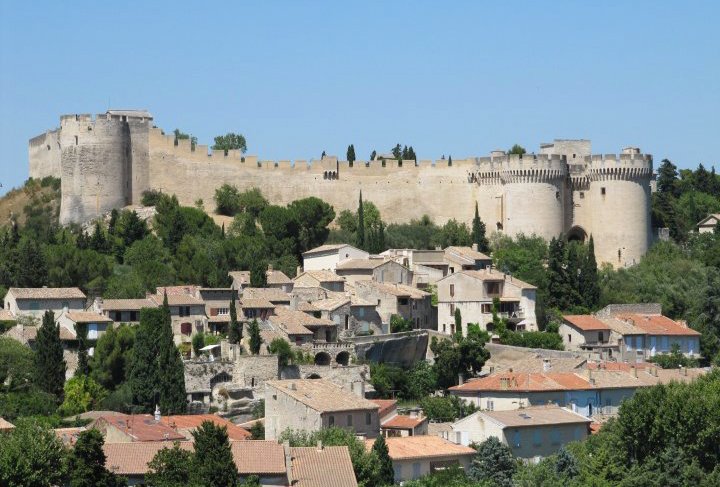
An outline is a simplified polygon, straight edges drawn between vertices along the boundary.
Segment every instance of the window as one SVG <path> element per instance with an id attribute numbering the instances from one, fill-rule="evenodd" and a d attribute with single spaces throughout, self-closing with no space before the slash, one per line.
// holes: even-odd
<path id="1" fill-rule="evenodd" d="M 334 426 L 335 422 L 335 420 L 334 415 L 330 415 L 328 418 L 328 422 L 329 426 Z"/>
<path id="2" fill-rule="evenodd" d="M 418 479 L 421 475 L 421 465 L 418 461 L 412 464 L 413 470 L 413 479 Z"/>
<path id="3" fill-rule="evenodd" d="M 605 187 L 601 187 L 601 195 L 604 195 L 602 196 L 606 195 L 606 189 Z"/>
<path id="4" fill-rule="evenodd" d="M 566 335 L 568 336 L 568 343 L 571 343 L 572 341 L 572 335 L 570 334 Z"/>
<path id="5" fill-rule="evenodd" d="M 398 298 L 398 304 L 402 306 L 407 306 L 408 304 L 408 298 Z"/>
<path id="6" fill-rule="evenodd" d="M 482 313 L 487 314 L 493 313 L 492 312 L 492 305 L 488 303 L 485 303 L 481 305 L 481 309 Z"/>
<path id="7" fill-rule="evenodd" d="M 560 432 L 558 428 L 557 427 L 553 427 L 551 431 L 551 444 L 555 445 L 559 445 L 560 443 Z"/>
<path id="8" fill-rule="evenodd" d="M 537 447 L 541 445 L 542 441 L 541 440 L 541 432 L 538 428 L 533 431 L 533 446 Z"/>
<path id="9" fill-rule="evenodd" d="M 130 311 L 130 321 L 138 321 L 138 312 L 136 311 Z"/>
<path id="10" fill-rule="evenodd" d="M 486 407 L 487 410 L 492 411 L 494 410 L 494 401 L 490 400 L 487 400 Z"/>
<path id="11" fill-rule="evenodd" d="M 604 342 L 604 332 L 598 332 L 598 341 L 600 342 Z"/>
<path id="12" fill-rule="evenodd" d="M 371 425 L 371 415 L 370 413 L 366 413 L 365 420 L 366 425 Z"/>
<path id="13" fill-rule="evenodd" d="M 394 474 L 395 480 L 400 480 L 402 477 L 402 465 L 398 465 L 393 465 Z"/>
<path id="14" fill-rule="evenodd" d="M 61 307 L 64 309 L 69 309 L 70 307 L 69 302 L 67 301 L 63 301 Z"/>
<path id="15" fill-rule="evenodd" d="M 450 296 L 453 297 L 454 297 L 455 293 L 455 289 L 454 284 L 450 284 L 449 288 L 450 292 Z"/>
<path id="16" fill-rule="evenodd" d="M 39 303 L 36 301 L 31 301 L 30 304 L 30 310 L 36 311 L 39 310 Z"/>
<path id="17" fill-rule="evenodd" d="M 513 447 L 518 448 L 522 447 L 521 446 L 520 431 L 516 429 L 513 433 L 513 439 L 512 443 Z"/>
<path id="18" fill-rule="evenodd" d="M 486 282 L 485 287 L 486 285 L 486 291 L 487 295 L 499 295 L 500 293 L 500 282 Z"/>
<path id="19" fill-rule="evenodd" d="M 217 311 L 218 315 L 229 315 L 229 308 L 218 308 Z"/>
<path id="20" fill-rule="evenodd" d="M 353 418 L 351 414 L 347 415 L 347 425 L 349 426 L 353 426 Z"/>
<path id="21" fill-rule="evenodd" d="M 365 309 L 362 307 L 360 307 L 358 313 L 360 318 L 363 318 L 365 313 Z"/>
<path id="22" fill-rule="evenodd" d="M 580 192 L 579 194 L 579 198 L 582 199 L 584 199 L 585 195 L 584 196 L 584 192 Z"/>
<path id="23" fill-rule="evenodd" d="M 98 337 L 98 325 L 94 323 L 92 323 L 88 325 L 87 334 L 87 338 L 91 340 L 96 340 Z"/>
<path id="24" fill-rule="evenodd" d="M 453 315 L 454 315 L 455 311 L 455 306 L 452 302 L 450 305 L 450 314 Z"/>
<path id="25" fill-rule="evenodd" d="M 556 191 L 555 195 L 556 199 L 559 199 L 560 197 L 560 192 L 558 191 Z"/>

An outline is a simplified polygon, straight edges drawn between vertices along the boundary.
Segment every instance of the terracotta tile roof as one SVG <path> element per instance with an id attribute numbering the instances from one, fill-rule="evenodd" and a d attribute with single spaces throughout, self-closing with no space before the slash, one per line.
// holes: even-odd
<path id="1" fill-rule="evenodd" d="M 8 310 L 2 309 L 0 309 L 0 321 L 16 321 L 16 317 Z"/>
<path id="2" fill-rule="evenodd" d="M 266 273 L 266 282 L 269 284 L 288 284 L 293 282 L 286 274 L 281 271 L 277 270 L 267 270 Z"/>
<path id="3" fill-rule="evenodd" d="M 299 379 L 295 380 L 276 380 L 268 381 L 264 383 L 286 394 L 309 407 L 319 412 L 333 412 L 363 410 L 378 410 L 378 405 L 343 389 L 334 383 L 324 379 Z"/>
<path id="4" fill-rule="evenodd" d="M 70 311 L 65 314 L 69 319 L 76 323 L 111 323 L 112 321 L 110 318 L 105 316 L 98 313 L 87 311 Z"/>
<path id="5" fill-rule="evenodd" d="M 491 260 L 490 257 L 480 252 L 475 250 L 471 247 L 462 246 L 450 246 L 452 247 L 447 247 L 444 251 L 453 255 L 453 254 L 468 260 L 473 264 L 478 260 Z"/>
<path id="6" fill-rule="evenodd" d="M 437 436 L 423 435 L 418 436 L 400 437 L 390 437 L 385 439 L 389 452 L 390 458 L 394 461 L 416 459 L 455 458 L 462 456 L 470 456 L 476 454 L 476 450 L 466 446 L 458 445 Z M 366 440 L 366 449 L 370 450 L 375 440 Z"/>
<path id="7" fill-rule="evenodd" d="M 168 306 L 180 306 L 205 305 L 204 301 L 189 294 L 184 294 L 181 293 L 177 294 L 167 294 L 168 302 Z M 164 301 L 164 294 L 156 294 L 149 296 L 149 299 L 156 303 L 157 306 L 161 306 Z"/>
<path id="8" fill-rule="evenodd" d="M 591 422 L 589 426 L 591 434 L 595 434 L 599 432 L 603 425 L 603 423 L 595 422 Z"/>
<path id="9" fill-rule="evenodd" d="M 538 406 L 514 410 L 500 411 L 481 411 L 476 414 L 488 418 L 504 427 L 546 426 L 547 425 L 583 423 L 588 425 L 591 421 L 586 417 L 576 413 L 568 409 L 556 406 Z"/>
<path id="10" fill-rule="evenodd" d="M 303 256 L 308 255 L 333 251 L 336 251 L 350 244 L 326 244 L 306 251 L 302 253 Z"/>
<path id="11" fill-rule="evenodd" d="M 275 339 L 279 338 L 288 341 L 287 335 L 275 330 L 261 330 L 260 335 L 263 343 L 268 345 Z"/>
<path id="12" fill-rule="evenodd" d="M 356 487 L 357 483 L 347 446 L 329 446 L 319 450 L 315 447 L 294 447 L 290 449 L 292 460 L 292 486 L 297 487 Z"/>
<path id="13" fill-rule="evenodd" d="M 422 299 L 431 295 L 431 294 L 414 287 L 402 284 L 383 283 L 372 281 L 361 281 L 357 283 L 364 286 L 373 287 L 379 291 L 399 297 L 409 297 L 415 299 Z"/>
<path id="14" fill-rule="evenodd" d="M 292 330 L 298 330 L 297 333 L 301 333 L 303 328 L 307 330 L 322 327 L 333 327 L 337 326 L 334 322 L 323 318 L 317 318 L 305 312 L 301 311 L 284 308 L 279 308 L 275 310 L 275 315 L 269 317 L 269 321 L 274 325 L 289 332 Z"/>
<path id="15" fill-rule="evenodd" d="M 382 428 L 391 429 L 413 429 L 425 422 L 428 421 L 428 417 L 412 417 L 408 415 L 397 415 L 392 418 L 381 425 Z"/>
<path id="16" fill-rule="evenodd" d="M 345 296 L 344 297 L 336 298 L 323 299 L 315 301 L 312 304 L 316 310 L 325 311 L 332 311 L 346 304 L 350 303 L 350 298 Z"/>
<path id="17" fill-rule="evenodd" d="M 344 282 L 345 278 L 338 275 L 331 271 L 327 270 L 309 270 L 311 271 L 306 271 L 297 276 L 294 280 L 295 281 L 299 280 L 302 276 L 308 276 L 320 282 Z"/>
<path id="18" fill-rule="evenodd" d="M 38 329 L 38 327 L 34 326 L 15 325 L 2 336 L 12 338 L 24 344 L 27 344 L 31 341 L 36 340 Z M 77 339 L 75 332 L 63 326 L 59 326 L 59 333 L 61 341 L 73 341 Z"/>
<path id="19" fill-rule="evenodd" d="M 374 258 L 370 258 L 366 259 L 348 259 L 341 262 L 336 266 L 336 270 L 371 270 L 376 268 L 390 261 L 389 260 Z"/>
<path id="20" fill-rule="evenodd" d="M 129 415 L 119 413 L 112 415 L 102 416 L 93 423 L 94 427 L 101 429 L 112 426 L 129 436 L 133 441 L 144 442 L 185 440 L 185 436 L 176 431 L 162 422 L 156 423 L 153 416 L 148 414 L 138 415 Z"/>
<path id="21" fill-rule="evenodd" d="M 231 271 L 227 274 L 234 280 L 241 284 L 248 284 L 250 281 L 250 271 Z"/>
<path id="22" fill-rule="evenodd" d="M 646 332 L 649 335 L 664 335 L 687 336 L 700 336 L 700 333 L 690 328 L 683 322 L 677 322 L 669 318 L 662 315 L 648 314 L 623 314 L 616 317 L 630 323 Z"/>
<path id="23" fill-rule="evenodd" d="M 226 426 L 228 435 L 231 440 L 247 440 L 251 435 L 251 433 L 233 423 L 226 419 L 214 414 L 197 414 L 195 415 L 177 415 L 165 416 L 161 418 L 161 422 L 182 433 L 190 433 L 200 426 L 205 421 L 209 421 L 219 426 Z M 188 440 L 190 437 L 185 435 Z"/>
<path id="24" fill-rule="evenodd" d="M 397 401 L 392 399 L 372 399 L 371 402 L 375 403 L 379 408 L 378 414 L 381 419 L 386 415 L 395 409 L 397 405 Z"/>
<path id="25" fill-rule="evenodd" d="M 309 302 L 301 302 L 297 304 L 296 309 L 299 311 L 307 312 L 311 312 L 320 311 L 313 303 Z"/>
<path id="26" fill-rule="evenodd" d="M 522 289 L 537 289 L 536 286 L 521 280 L 508 274 L 507 275 L 494 269 L 483 269 L 481 270 L 468 270 L 456 272 L 455 274 L 463 274 L 473 277 L 479 280 L 501 280 L 508 284 L 516 286 Z M 446 279 L 454 274 L 451 274 L 442 279 Z"/>
<path id="27" fill-rule="evenodd" d="M 271 302 L 271 303 L 284 302 L 290 303 L 290 295 L 278 288 L 252 288 L 248 287 L 243 290 L 241 301 L 248 299 L 259 299 Z"/>
<path id="28" fill-rule="evenodd" d="M 59 331 L 60 339 L 64 341 L 72 341 L 77 339 L 77 336 L 75 332 L 63 326 L 59 326 Z"/>
<path id="29" fill-rule="evenodd" d="M 244 298 L 240 300 L 239 305 L 240 308 L 251 309 L 274 309 L 276 306 L 269 301 L 265 299 L 254 298 Z"/>
<path id="30" fill-rule="evenodd" d="M 603 317 L 599 319 L 608 325 L 611 330 L 619 334 L 624 335 L 643 335 L 647 333 L 640 328 L 628 322 L 612 317 Z"/>
<path id="31" fill-rule="evenodd" d="M 192 285 L 180 285 L 176 286 L 172 286 L 156 287 L 156 294 L 160 296 L 166 293 L 168 296 L 175 295 L 189 295 L 196 296 L 199 290 L 200 290 L 200 286 Z"/>
<path id="32" fill-rule="evenodd" d="M 13 424 L 4 419 L 5 418 L 0 417 L 0 431 L 8 431 L 14 429 L 15 427 Z"/>
<path id="33" fill-rule="evenodd" d="M 604 322 L 592 315 L 563 315 L 563 319 L 575 327 L 583 331 L 609 331 L 610 327 Z"/>
<path id="34" fill-rule="evenodd" d="M 128 311 L 139 310 L 143 308 L 155 308 L 159 306 L 149 299 L 103 299 L 101 307 L 103 311 L 109 310 Z"/>
<path id="35" fill-rule="evenodd" d="M 87 429 L 84 427 L 70 427 L 66 428 L 58 428 L 54 429 L 55 435 L 62 441 L 65 446 L 71 446 L 75 444 L 78 436 L 81 432 Z"/>
<path id="36" fill-rule="evenodd" d="M 13 287 L 8 290 L 16 299 L 85 299 L 86 295 L 77 287 L 63 288 L 17 288 Z"/>
<path id="37" fill-rule="evenodd" d="M 295 315 L 289 315 L 282 312 L 269 317 L 268 321 L 279 330 L 276 330 L 282 332 L 288 335 L 313 335 L 313 333 L 301 323 L 305 320 Z M 296 313 L 300 313 L 304 315 L 310 316 L 303 312 L 292 310 Z"/>
<path id="38" fill-rule="evenodd" d="M 251 441 L 232 442 L 231 445 L 233 455 L 237 468 L 241 475 L 248 475 L 252 474 L 259 475 L 265 474 L 270 475 L 286 475 L 285 457 L 283 445 L 279 444 L 275 441 L 255 440 Z"/>
<path id="39" fill-rule="evenodd" d="M 493 374 L 483 378 L 469 381 L 461 385 L 451 387 L 450 390 L 464 392 L 501 391 L 506 390 L 530 392 L 576 390 L 583 390 L 592 388 L 589 382 L 576 374 L 564 372 L 552 373 L 523 373 L 507 372 L 498 374 Z"/>

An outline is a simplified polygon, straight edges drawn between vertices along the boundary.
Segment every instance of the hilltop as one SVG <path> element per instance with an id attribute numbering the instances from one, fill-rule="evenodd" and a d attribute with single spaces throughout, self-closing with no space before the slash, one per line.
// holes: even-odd
<path id="1" fill-rule="evenodd" d="M 60 204 L 60 179 L 52 177 L 46 177 L 42 179 L 28 179 L 22 187 L 10 190 L 7 194 L 0 198 L 0 226 L 8 224 L 13 216 L 20 225 L 24 225 L 29 217 L 35 216 L 46 212 L 50 217 L 52 222 L 58 223 Z"/>

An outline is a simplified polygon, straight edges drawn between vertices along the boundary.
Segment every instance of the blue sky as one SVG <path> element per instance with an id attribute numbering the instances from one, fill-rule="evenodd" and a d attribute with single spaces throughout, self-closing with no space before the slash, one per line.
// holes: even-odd
<path id="1" fill-rule="evenodd" d="M 177 127 L 198 136 L 201 143 L 212 143 L 213 136 L 233 130 L 247 136 L 249 152 L 265 159 L 310 159 L 323 151 L 344 156 L 347 144 L 354 143 L 359 158 L 367 158 L 373 149 L 386 152 L 396 143 L 413 145 L 420 159 L 481 155 L 519 142 L 533 152 L 540 142 L 556 137 L 593 139 L 593 152 L 612 153 L 627 145 L 636 145 L 655 156 L 656 163 L 666 156 L 682 167 L 717 164 L 720 105 L 720 34 L 716 25 L 720 12 L 719 2 L 618 1 L 614 2 L 337 2 L 142 2 L 31 2 L 0 1 L 0 193 L 27 179 L 27 139 L 59 124 L 60 113 L 100 113 L 109 108 L 149 108 L 158 124 L 168 132 Z"/>

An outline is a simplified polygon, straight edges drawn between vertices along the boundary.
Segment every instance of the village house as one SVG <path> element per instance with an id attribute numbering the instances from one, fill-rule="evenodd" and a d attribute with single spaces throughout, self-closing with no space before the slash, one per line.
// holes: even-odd
<path id="1" fill-rule="evenodd" d="M 205 304 L 205 313 L 207 317 L 208 331 L 214 334 L 227 334 L 229 330 L 230 314 L 230 302 L 236 300 L 236 310 L 239 320 L 238 297 L 238 291 L 233 288 L 199 288 L 196 293 L 196 297 L 202 300 Z"/>
<path id="2" fill-rule="evenodd" d="M 452 246 L 444 249 L 444 260 L 448 267 L 448 273 L 453 273 L 465 270 L 479 270 L 484 269 L 492 265 L 492 259 L 488 256 L 482 253 L 477 250 L 477 243 L 471 247 L 461 246 Z"/>
<path id="3" fill-rule="evenodd" d="M 266 320 L 274 313 L 275 305 L 269 301 L 264 299 L 242 298 L 238 304 L 237 302 L 238 310 L 238 319 L 244 321 L 250 321 L 254 319 L 262 320 Z"/>
<path id="4" fill-rule="evenodd" d="M 66 364 L 66 371 L 65 376 L 67 381 L 73 377 L 78 364 L 78 340 L 74 331 L 64 326 L 59 326 L 59 334 L 61 343 L 63 350 L 63 358 Z M 22 324 L 16 324 L 1 336 L 13 339 L 29 347 L 34 349 L 37 337 L 39 326 L 30 326 Z"/>
<path id="5" fill-rule="evenodd" d="M 329 320 L 322 318 L 317 318 L 310 314 L 300 311 L 283 308 L 277 308 L 274 315 L 268 317 L 269 322 L 276 329 L 288 335 L 288 340 L 298 346 L 314 341 L 331 342 L 337 342 L 337 328 L 336 324 Z"/>
<path id="6" fill-rule="evenodd" d="M 247 287 L 243 289 L 241 297 L 242 300 L 252 299 L 257 300 L 263 300 L 271 303 L 275 307 L 289 307 L 291 301 L 290 294 L 285 292 L 281 289 L 277 288 L 257 288 Z"/>
<path id="7" fill-rule="evenodd" d="M 431 329 L 435 327 L 435 317 L 431 301 L 431 294 L 416 288 L 402 284 L 390 284 L 371 281 L 358 281 L 355 286 L 355 294 L 364 301 L 376 304 L 376 309 L 381 319 L 383 324 L 389 324 L 393 314 L 412 321 L 414 329 Z"/>
<path id="8" fill-rule="evenodd" d="M 456 334 L 455 323 L 455 311 L 460 310 L 462 321 L 462 335 L 467 336 L 467 323 L 478 323 L 481 329 L 493 332 L 493 303 L 495 299 L 499 300 L 498 316 L 508 321 L 509 328 L 516 330 L 537 330 L 537 322 L 535 313 L 536 287 L 511 276 L 490 268 L 479 270 L 461 270 L 447 276 L 437 282 L 438 307 L 438 331 L 449 334 Z"/>
<path id="9" fill-rule="evenodd" d="M 380 333 L 382 329 L 382 323 L 380 317 L 375 308 L 377 304 L 365 301 L 349 293 L 328 291 L 324 288 L 317 286 L 313 287 L 296 287 L 291 294 L 291 308 L 319 317 L 327 319 L 336 324 L 338 337 L 350 337 L 358 335 L 365 335 L 371 333 Z"/>
<path id="10" fill-rule="evenodd" d="M 699 222 L 698 222 L 696 226 L 698 233 L 714 233 L 717 225 L 720 221 L 720 214 L 716 213 L 717 214 L 711 214 L 709 215 Z"/>
<path id="11" fill-rule="evenodd" d="M 94 299 L 93 308 L 94 311 L 110 318 L 113 322 L 117 323 L 138 324 L 140 320 L 140 313 L 143 308 L 154 308 L 158 307 L 157 303 L 147 298 L 137 299 L 106 299 L 98 297 Z"/>
<path id="12" fill-rule="evenodd" d="M 559 329 L 565 348 L 569 350 L 582 350 L 596 352 L 601 359 L 634 362 L 642 362 L 659 354 L 668 354 L 676 346 L 680 352 L 689 357 L 699 357 L 700 349 L 699 341 L 700 333 L 690 328 L 682 321 L 675 321 L 662 315 L 660 305 L 651 303 L 635 305 L 610 305 L 593 315 L 565 315 Z"/>
<path id="13" fill-rule="evenodd" d="M 552 405 L 548 406 L 539 406 L 507 411 L 478 411 L 453 423 L 450 438 L 455 443 L 467 446 L 473 443 L 480 443 L 494 436 L 510 448 L 515 456 L 524 459 L 535 459 L 552 455 L 569 442 L 583 440 L 588 436 L 591 420 L 566 408 Z"/>
<path id="14" fill-rule="evenodd" d="M 381 434 L 385 437 L 400 437 L 424 435 L 428 434 L 429 419 L 423 415 L 421 411 L 412 410 L 409 414 L 399 414 L 397 408 L 397 400 L 392 400 L 379 399 L 371 401 L 378 405 L 381 428 Z"/>
<path id="15" fill-rule="evenodd" d="M 55 322 L 60 326 L 71 330 L 77 335 L 80 327 L 84 328 L 86 335 L 86 339 L 93 341 L 97 340 L 113 325 L 113 321 L 107 316 L 91 311 L 69 311 L 60 313 Z M 92 355 L 92 348 L 89 353 Z"/>
<path id="16" fill-rule="evenodd" d="M 148 414 L 129 415 L 120 413 L 115 413 L 101 416 L 91 423 L 90 427 L 96 429 L 102 433 L 106 443 L 152 442 L 176 441 L 185 441 L 186 437 L 168 425 L 160 421 L 160 419 Z"/>
<path id="17" fill-rule="evenodd" d="M 276 288 L 281 290 L 286 293 L 290 293 L 293 289 L 294 283 L 286 274 L 281 271 L 273 269 L 271 264 L 266 272 L 266 283 L 268 288 Z"/>
<path id="18" fill-rule="evenodd" d="M 220 427 L 225 427 L 228 435 L 229 440 L 234 441 L 248 440 L 251 436 L 250 432 L 226 419 L 221 417 L 216 414 L 189 414 L 187 415 L 176 415 L 162 416 L 160 421 L 185 437 L 189 441 L 193 440 L 192 433 L 204 422 L 209 421 Z"/>
<path id="19" fill-rule="evenodd" d="M 205 314 L 205 303 L 200 299 L 190 294 L 180 293 L 167 293 L 168 306 L 170 311 L 173 334 L 176 345 L 183 343 L 190 343 L 193 335 L 206 331 L 206 324 L 207 318 Z M 158 306 L 162 306 L 165 294 L 148 295 L 148 298 Z"/>
<path id="20" fill-rule="evenodd" d="M 339 276 L 344 277 L 348 284 L 353 284 L 358 281 L 363 280 L 370 280 L 383 283 L 400 284 L 411 285 L 413 280 L 412 273 L 408 268 L 394 261 L 380 257 L 372 257 L 365 259 L 349 259 L 342 262 L 336 266 L 335 273 Z"/>
<path id="21" fill-rule="evenodd" d="M 56 317 L 64 311 L 84 311 L 87 297 L 78 287 L 64 288 L 21 288 L 11 287 L 7 292 L 4 299 L 4 309 L 9 311 L 14 317 L 27 316 L 40 319 L 46 311 L 53 311 Z"/>
<path id="22" fill-rule="evenodd" d="M 303 260 L 303 271 L 327 270 L 334 271 L 338 263 L 348 259 L 368 259 L 369 253 L 354 247 L 348 244 L 327 244 L 307 251 L 302 254 Z"/>
<path id="23" fill-rule="evenodd" d="M 366 399 L 343 389 L 334 383 L 324 379 L 300 379 L 296 380 L 274 380 L 265 382 L 265 438 L 269 440 L 278 438 L 287 428 L 312 432 L 335 426 L 352 430 L 356 435 L 368 438 L 374 438 L 379 434 L 380 428 L 377 405 Z"/>
<path id="24" fill-rule="evenodd" d="M 250 271 L 244 270 L 246 271 L 233 271 L 227 272 L 232 281 L 231 287 L 241 292 L 246 287 L 250 286 Z"/>
<path id="25" fill-rule="evenodd" d="M 345 278 L 339 276 L 333 272 L 328 270 L 311 270 L 301 273 L 294 278 L 294 287 L 320 287 L 329 291 L 338 292 L 345 292 Z"/>
<path id="26" fill-rule="evenodd" d="M 424 436 L 390 437 L 385 440 L 388 448 L 389 454 L 393 464 L 395 482 L 400 483 L 411 480 L 454 466 L 458 466 L 466 471 L 469 467 L 473 457 L 476 453 L 476 449 L 466 446 L 458 445 L 437 436 L 423 435 Z M 366 440 L 366 449 L 370 450 L 375 440 Z"/>
<path id="27" fill-rule="evenodd" d="M 445 252 L 439 249 L 435 250 L 401 249 L 389 249 L 380 255 L 393 260 L 398 263 L 406 267 L 412 271 L 413 279 L 411 285 L 421 289 L 425 289 L 434 284 L 440 279 L 448 274 L 448 265 L 445 259 Z"/>

